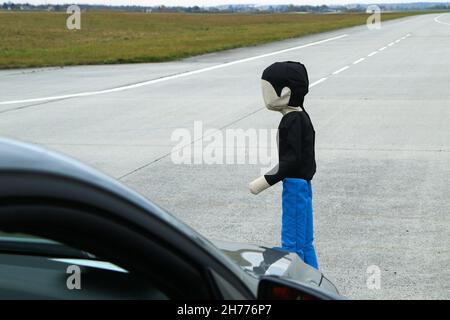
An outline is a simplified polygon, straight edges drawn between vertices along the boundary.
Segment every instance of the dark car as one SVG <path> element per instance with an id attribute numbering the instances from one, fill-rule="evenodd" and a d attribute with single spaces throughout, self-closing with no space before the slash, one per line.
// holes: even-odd
<path id="1" fill-rule="evenodd" d="M 0 138 L 0 299 L 286 299 L 340 299 L 335 286 L 318 271 L 304 264 L 296 255 L 280 249 L 218 241 L 213 244 L 173 216 L 114 180 L 66 157 L 33 146 Z"/>

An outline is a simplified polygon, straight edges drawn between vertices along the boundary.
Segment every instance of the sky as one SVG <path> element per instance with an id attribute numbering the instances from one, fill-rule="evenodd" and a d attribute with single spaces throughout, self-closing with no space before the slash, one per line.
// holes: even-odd
<path id="1" fill-rule="evenodd" d="M 12 1 L 13 2 L 27 2 L 33 4 L 95 4 L 118 5 L 130 5 L 153 6 L 161 5 L 172 6 L 192 6 L 196 5 L 201 6 L 207 6 L 229 4 L 256 4 L 260 5 L 275 4 L 300 4 L 298 5 L 307 4 L 311 5 L 334 4 L 345 4 L 354 3 L 369 4 L 376 3 L 425 2 L 439 2 L 439 0 L 374 0 L 296 0 L 20 0 Z M 0 0 L 0 2 L 6 2 L 6 0 Z M 446 2 L 445 0 L 441 2 Z"/>

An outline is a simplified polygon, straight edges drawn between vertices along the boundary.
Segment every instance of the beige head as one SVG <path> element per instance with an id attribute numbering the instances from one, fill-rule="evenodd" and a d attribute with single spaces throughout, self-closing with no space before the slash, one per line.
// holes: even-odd
<path id="1" fill-rule="evenodd" d="M 264 70 L 261 81 L 262 92 L 264 101 L 266 106 L 269 110 L 282 112 L 284 114 L 291 111 L 299 110 L 299 108 L 303 106 L 304 96 L 307 95 L 309 83 L 306 69 L 302 63 L 287 61 L 289 62 L 278 62 L 273 64 Z"/>
<path id="2" fill-rule="evenodd" d="M 291 91 L 289 87 L 284 87 L 281 92 L 280 96 L 278 96 L 274 88 L 271 83 L 263 79 L 262 78 L 261 83 L 263 97 L 266 108 L 273 111 L 278 111 L 284 114 L 289 113 L 287 112 L 296 111 L 300 108 L 293 106 L 289 106 L 289 102 L 291 97 Z"/>

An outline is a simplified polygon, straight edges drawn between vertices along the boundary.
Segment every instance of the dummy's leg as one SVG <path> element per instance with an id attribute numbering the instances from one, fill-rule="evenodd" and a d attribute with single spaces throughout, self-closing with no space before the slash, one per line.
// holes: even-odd
<path id="1" fill-rule="evenodd" d="M 297 208 L 296 204 L 297 200 L 297 188 L 295 182 L 291 179 L 287 178 L 283 180 L 282 205 L 282 217 L 281 240 L 281 245 L 283 249 L 292 252 L 298 252 L 297 247 Z M 300 257 L 303 260 L 304 257 L 301 254 Z"/>
<path id="2" fill-rule="evenodd" d="M 311 181 L 307 181 L 307 193 L 308 195 L 306 203 L 306 211 L 305 209 L 306 217 L 306 233 L 305 237 L 306 241 L 305 245 L 303 249 L 304 259 L 305 263 L 306 263 L 317 269 L 318 269 L 318 264 L 316 255 L 315 250 L 313 244 L 314 237 L 313 218 L 312 195 Z"/>
<path id="3" fill-rule="evenodd" d="M 305 261 L 303 249 L 306 242 L 306 219 L 305 210 L 307 202 L 305 183 L 305 180 L 292 178 L 285 178 L 283 181 L 282 206 L 282 248 L 288 251 L 297 253 L 302 260 Z"/>
<path id="4" fill-rule="evenodd" d="M 302 179 L 286 178 L 283 182 L 282 207 L 282 248 L 291 252 L 296 252 L 303 261 L 313 267 L 318 268 L 317 261 L 313 245 L 312 204 L 312 195 L 310 183 Z"/>

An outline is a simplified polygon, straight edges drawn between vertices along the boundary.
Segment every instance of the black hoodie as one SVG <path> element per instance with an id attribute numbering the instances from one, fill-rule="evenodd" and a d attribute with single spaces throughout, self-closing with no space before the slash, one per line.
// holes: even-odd
<path id="1" fill-rule="evenodd" d="M 267 173 L 264 177 L 269 184 L 273 185 L 285 178 L 300 178 L 308 181 L 312 179 L 316 171 L 315 152 L 315 131 L 308 113 L 304 110 L 303 105 L 304 95 L 307 95 L 309 83 L 306 69 L 303 64 L 295 62 L 279 62 L 270 66 L 264 71 L 262 79 L 271 83 L 279 96 L 283 87 L 289 87 L 291 91 L 291 98 L 289 102 L 289 106 L 300 106 L 299 111 L 292 111 L 285 114 L 282 118 L 278 128 L 278 142 L 279 164 Z"/>

